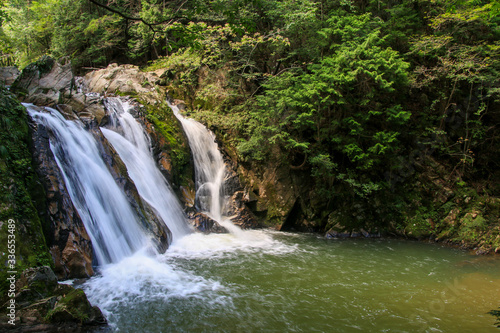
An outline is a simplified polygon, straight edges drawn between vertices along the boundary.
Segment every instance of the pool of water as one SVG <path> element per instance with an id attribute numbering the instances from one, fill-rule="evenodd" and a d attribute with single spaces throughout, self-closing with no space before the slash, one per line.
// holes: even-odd
<path id="1" fill-rule="evenodd" d="M 91 279 L 83 286 L 92 302 L 103 310 L 113 331 L 124 332 L 491 332 L 500 332 L 494 325 L 495 318 L 486 312 L 500 307 L 500 260 L 496 257 L 471 255 L 466 252 L 437 245 L 418 242 L 387 239 L 329 240 L 313 235 L 260 230 L 221 235 L 192 234 L 185 237 L 170 247 L 166 254 L 154 257 L 139 253 L 119 263 L 103 267 L 98 276 Z"/>

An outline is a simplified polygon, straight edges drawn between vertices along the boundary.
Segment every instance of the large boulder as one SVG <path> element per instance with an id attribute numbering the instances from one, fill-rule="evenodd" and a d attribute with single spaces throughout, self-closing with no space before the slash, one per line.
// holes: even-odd
<path id="1" fill-rule="evenodd" d="M 131 65 L 118 65 L 114 63 L 105 68 L 91 72 L 85 75 L 84 80 L 86 83 L 85 92 L 95 92 L 104 95 L 110 94 L 119 95 L 140 96 L 140 99 L 150 104 L 157 104 L 166 98 L 165 93 L 160 90 L 154 89 L 161 83 L 160 76 L 154 72 L 142 72 L 137 66 Z"/>
<path id="2" fill-rule="evenodd" d="M 38 106 L 49 106 L 57 109 L 68 119 L 74 119 L 79 118 L 86 122 L 96 121 L 99 124 L 105 115 L 105 111 L 103 103 L 103 97 L 96 94 L 88 94 L 82 90 L 82 79 L 74 76 L 71 64 L 67 58 L 63 58 L 56 60 L 48 56 L 43 56 L 37 61 L 27 66 L 12 84 L 11 91 L 15 93 L 22 102 L 28 103 L 32 103 Z"/>
<path id="3" fill-rule="evenodd" d="M 29 65 L 23 70 L 21 74 L 12 85 L 11 90 L 16 93 L 21 101 L 37 105 L 52 106 L 60 102 L 65 95 L 71 95 L 73 84 L 74 76 L 72 71 L 71 64 L 68 59 L 61 59 L 57 61 L 48 56 L 43 56 L 36 62 Z"/>
<path id="4" fill-rule="evenodd" d="M 8 86 L 12 85 L 16 78 L 20 75 L 20 71 L 16 67 L 12 66 L 8 66 L 10 67 L 0 67 L 0 84 L 2 84 L 6 86 Z"/>

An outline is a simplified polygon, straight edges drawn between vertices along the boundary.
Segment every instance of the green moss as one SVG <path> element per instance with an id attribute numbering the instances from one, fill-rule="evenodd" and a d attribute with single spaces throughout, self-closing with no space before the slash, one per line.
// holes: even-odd
<path id="1" fill-rule="evenodd" d="M 62 321 L 68 321 L 72 316 L 76 321 L 83 322 L 89 318 L 89 314 L 91 311 L 91 306 L 83 290 L 79 289 L 74 289 L 60 300 L 54 309 L 50 310 L 45 318 L 46 322 L 56 323 Z"/>
<path id="2" fill-rule="evenodd" d="M 422 207 L 413 215 L 407 219 L 405 230 L 408 235 L 416 237 L 433 236 L 437 239 L 450 241 L 453 243 L 469 248 L 474 248 L 488 252 L 500 246 L 500 225 L 498 219 L 499 199 L 485 196 L 479 196 L 471 187 L 455 189 L 455 195 L 453 199 L 437 207 L 435 202 L 426 207 Z"/>
<path id="3" fill-rule="evenodd" d="M 115 95 L 123 97 L 127 97 L 136 98 L 138 97 L 138 93 L 134 91 L 123 92 L 118 90 L 117 89 L 114 93 Z"/>
<path id="4" fill-rule="evenodd" d="M 0 235 L 0 261 L 5 269 L 0 269 L 0 299 L 4 295 L 7 287 L 6 276 L 8 269 L 19 272 L 29 267 L 45 265 L 52 265 L 52 260 L 45 242 L 42 222 L 38 215 L 36 207 L 42 204 L 44 200 L 44 195 L 35 173 L 29 146 L 30 139 L 25 108 L 13 97 L 11 93 L 3 88 L 0 88 L 0 145 L 4 152 L 0 158 L 0 185 L 2 189 L 0 196 L 0 220 L 2 224 Z M 7 266 L 8 253 L 7 249 L 9 232 L 8 225 L 9 220 L 14 220 L 15 252 L 16 264 L 14 268 Z"/>
<path id="5" fill-rule="evenodd" d="M 460 240 L 464 240 L 470 242 L 474 242 L 478 240 L 482 234 L 486 231 L 487 227 L 486 221 L 483 217 L 479 215 L 474 218 L 472 214 L 468 213 L 461 221 L 458 233 Z"/>
<path id="6" fill-rule="evenodd" d="M 182 127 L 170 108 L 166 103 L 162 103 L 155 105 L 151 105 L 140 101 L 145 107 L 146 113 L 146 117 L 154 126 L 156 132 L 165 140 L 158 140 L 164 144 L 160 149 L 169 153 L 172 162 L 173 178 L 173 182 L 179 186 L 188 186 L 192 178 L 193 170 L 188 142 L 183 133 Z"/>
<path id="7" fill-rule="evenodd" d="M 153 71 L 160 69 L 165 68 L 168 66 L 170 61 L 169 58 L 160 58 L 155 60 L 150 62 L 150 63 L 147 67 L 143 69 L 144 72 L 148 72 Z"/>

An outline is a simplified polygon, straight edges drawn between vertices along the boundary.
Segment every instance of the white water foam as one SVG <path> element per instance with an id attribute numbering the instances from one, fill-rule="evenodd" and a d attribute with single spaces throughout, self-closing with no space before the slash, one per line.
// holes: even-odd
<path id="1" fill-rule="evenodd" d="M 202 299 L 208 302 L 230 305 L 232 301 L 220 295 L 224 288 L 220 283 L 211 279 L 206 279 L 163 262 L 160 257 L 151 257 L 139 252 L 115 264 L 111 264 L 101 267 L 98 275 L 88 280 L 83 286 L 90 302 L 100 308 L 112 327 L 121 316 L 124 309 L 157 302 L 163 303 L 178 299 Z"/>
<path id="2" fill-rule="evenodd" d="M 186 236 L 171 245 L 169 249 L 163 256 L 170 257 L 197 259 L 207 259 L 241 255 L 241 253 L 254 253 L 259 252 L 265 254 L 276 255 L 280 255 L 297 251 L 298 247 L 296 244 L 290 245 L 284 243 L 274 238 L 269 230 L 241 230 L 236 234 L 229 233 L 223 234 L 217 234 L 213 233 L 207 235 L 199 233 L 194 233 Z"/>
<path id="3" fill-rule="evenodd" d="M 226 307 L 232 307 L 234 291 L 230 291 L 236 286 L 228 286 L 212 278 L 206 278 L 180 268 L 176 263 L 180 260 L 217 260 L 223 257 L 237 257 L 244 253 L 257 253 L 273 255 L 277 256 L 297 251 L 297 244 L 289 245 L 275 239 L 271 230 L 252 230 L 244 232 L 246 237 L 237 237 L 232 234 L 212 234 L 206 235 L 199 233 L 189 234 L 174 242 L 164 254 L 152 257 L 140 252 L 115 264 L 111 264 L 101 267 L 98 275 L 88 280 L 83 287 L 88 296 L 91 303 L 98 305 L 112 324 L 120 314 L 120 309 L 142 303 L 149 303 L 159 301 L 163 303 L 176 299 L 198 299 L 207 304 L 217 304 Z"/>

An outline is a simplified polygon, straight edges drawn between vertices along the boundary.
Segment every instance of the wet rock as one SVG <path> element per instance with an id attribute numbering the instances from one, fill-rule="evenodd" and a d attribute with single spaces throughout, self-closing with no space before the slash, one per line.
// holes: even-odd
<path id="1" fill-rule="evenodd" d="M 88 277 L 93 275 L 92 262 L 92 257 L 87 249 L 83 249 L 82 247 L 78 245 L 80 241 L 79 236 L 78 236 L 71 232 L 68 236 L 66 245 L 63 250 L 61 254 L 62 263 L 64 262 L 70 273 L 70 277 Z"/>
<path id="2" fill-rule="evenodd" d="M 48 313 L 46 317 L 46 320 L 51 323 L 56 324 L 72 322 L 87 325 L 98 325 L 105 324 L 106 320 L 99 308 L 91 305 L 82 289 L 73 289 L 66 295 L 59 300 Z"/>
<path id="3" fill-rule="evenodd" d="M 71 120 L 75 120 L 79 118 L 78 117 L 73 111 L 73 109 L 70 105 L 64 104 L 58 104 L 57 106 L 56 104 L 56 109 L 63 115 L 65 119 Z"/>
<path id="4" fill-rule="evenodd" d="M 252 211 L 250 201 L 256 200 L 255 196 L 250 195 L 249 192 L 244 190 L 240 182 L 239 174 L 235 171 L 236 167 L 229 157 L 222 152 L 226 167 L 226 174 L 222 188 L 224 197 L 226 198 L 226 204 L 223 208 L 223 215 L 228 216 L 232 223 L 243 229 L 256 228 L 260 226 L 257 219 Z"/>
<path id="5" fill-rule="evenodd" d="M 197 231 L 207 234 L 212 233 L 228 233 L 227 229 L 221 226 L 219 223 L 203 213 L 198 212 L 189 217 L 191 221 L 192 221 L 193 225 Z"/>
<path id="6" fill-rule="evenodd" d="M 22 274 L 18 281 L 16 286 L 18 290 L 25 289 L 29 289 L 34 290 L 42 295 L 46 295 L 47 293 L 55 288 L 57 284 L 57 278 L 51 268 L 47 266 L 41 266 L 43 267 L 30 268 L 26 269 Z"/>
<path id="7" fill-rule="evenodd" d="M 380 238 L 381 236 L 379 232 L 369 232 L 363 229 L 357 230 L 345 230 L 341 227 L 338 225 L 328 230 L 325 234 L 325 238 L 331 239 L 338 238 L 358 238 L 362 237 L 369 238 Z"/>
<path id="8" fill-rule="evenodd" d="M 39 212 L 49 223 L 50 232 L 46 235 L 55 266 L 55 272 L 60 279 L 89 277 L 93 275 L 92 260 L 93 256 L 90 238 L 77 211 L 72 202 L 65 184 L 63 176 L 52 153 L 49 140 L 50 134 L 43 125 L 32 124 L 32 135 L 33 143 L 32 147 L 33 159 L 37 166 L 36 170 L 46 195 L 47 212 Z"/>
<path id="9" fill-rule="evenodd" d="M 370 237 L 370 233 L 363 229 L 360 229 L 361 234 L 366 238 L 369 238 Z"/>
<path id="10" fill-rule="evenodd" d="M 329 230 L 325 233 L 325 237 L 329 239 L 334 238 L 338 238 L 339 236 L 339 232 L 335 230 L 329 229 L 331 230 Z"/>
<path id="11" fill-rule="evenodd" d="M 251 210 L 248 206 L 246 198 L 244 191 L 240 190 L 234 192 L 229 199 L 227 205 L 225 213 L 234 224 L 243 229 L 258 228 L 259 226 L 258 222 Z M 235 187 L 236 190 L 239 187 Z"/>
<path id="12" fill-rule="evenodd" d="M 88 96 L 85 96 L 84 107 L 80 110 L 76 112 L 81 120 L 85 123 L 90 123 L 94 120 L 97 125 L 101 123 L 106 115 L 105 107 L 104 106 L 102 97 L 97 95 L 92 95 Z"/>

